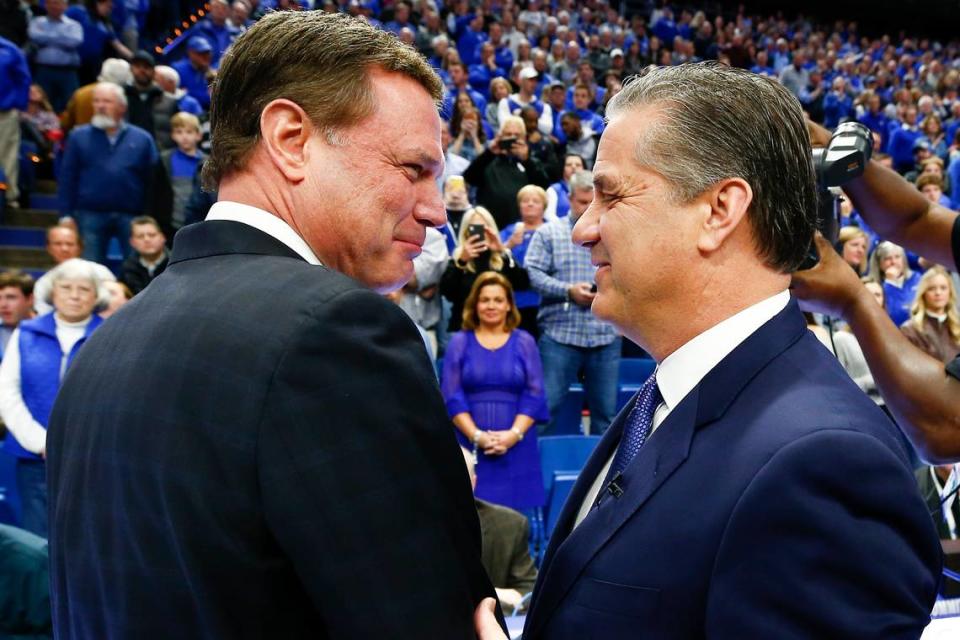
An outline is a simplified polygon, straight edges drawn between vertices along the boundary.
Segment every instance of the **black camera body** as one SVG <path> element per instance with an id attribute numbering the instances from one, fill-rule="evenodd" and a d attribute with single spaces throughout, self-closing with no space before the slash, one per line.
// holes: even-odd
<path id="1" fill-rule="evenodd" d="M 840 196 L 833 193 L 830 189 L 840 187 L 863 174 L 872 154 L 872 134 L 866 126 L 856 122 L 847 122 L 840 125 L 834 132 L 827 146 L 812 150 L 812 159 L 817 182 L 818 204 L 817 229 L 832 245 L 837 242 L 840 224 Z M 811 268 L 819 262 L 819 257 L 816 247 L 812 243 L 801 269 Z"/>

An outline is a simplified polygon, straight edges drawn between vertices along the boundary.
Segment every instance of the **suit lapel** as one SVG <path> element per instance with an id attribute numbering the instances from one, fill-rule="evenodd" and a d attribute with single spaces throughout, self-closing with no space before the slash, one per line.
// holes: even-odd
<path id="1" fill-rule="evenodd" d="M 619 529 L 632 517 L 686 460 L 696 431 L 721 417 L 746 385 L 774 358 L 800 339 L 806 331 L 805 322 L 795 301 L 791 301 L 785 309 L 755 332 L 722 360 L 678 405 L 652 435 L 624 472 L 621 482 L 623 494 L 620 498 L 606 497 L 574 531 L 568 532 L 586 492 L 619 442 L 625 416 L 633 401 L 620 414 L 604 438 L 581 474 L 562 515 L 558 530 L 570 534 L 564 538 L 556 534 L 551 541 L 538 582 L 524 634 L 526 638 L 536 639 L 553 612 L 593 558 Z"/>

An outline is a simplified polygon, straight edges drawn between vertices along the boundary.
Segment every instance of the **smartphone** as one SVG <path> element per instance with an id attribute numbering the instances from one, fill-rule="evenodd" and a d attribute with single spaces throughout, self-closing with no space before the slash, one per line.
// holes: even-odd
<path id="1" fill-rule="evenodd" d="M 468 227 L 468 232 L 467 237 L 472 238 L 476 237 L 482 239 L 485 237 L 485 225 L 481 224 L 469 224 Z"/>
<path id="2" fill-rule="evenodd" d="M 598 289 L 596 282 L 591 285 L 590 292 L 592 293 L 596 293 Z"/>
<path id="3" fill-rule="evenodd" d="M 505 138 L 499 140 L 499 148 L 505 151 L 510 151 L 517 140 L 517 138 Z"/>

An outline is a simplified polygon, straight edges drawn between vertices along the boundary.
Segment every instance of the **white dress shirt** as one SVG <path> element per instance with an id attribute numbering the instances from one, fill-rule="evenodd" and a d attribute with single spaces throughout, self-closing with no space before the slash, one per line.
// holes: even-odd
<path id="1" fill-rule="evenodd" d="M 650 436 L 660 426 L 670 413 L 701 381 L 715 366 L 758 329 L 784 309 L 789 302 L 790 294 L 785 290 L 749 307 L 724 320 L 690 340 L 659 363 L 655 373 L 658 387 L 663 399 L 655 411 Z M 593 483 L 577 515 L 575 526 L 579 525 L 588 514 L 599 494 L 616 452 L 616 449 Z"/>
<path id="2" fill-rule="evenodd" d="M 206 218 L 207 221 L 224 220 L 239 222 L 255 228 L 275 238 L 299 255 L 310 264 L 317 265 L 321 263 L 308 244 L 287 223 L 277 216 L 259 208 L 231 201 L 218 201 L 211 208 Z"/>

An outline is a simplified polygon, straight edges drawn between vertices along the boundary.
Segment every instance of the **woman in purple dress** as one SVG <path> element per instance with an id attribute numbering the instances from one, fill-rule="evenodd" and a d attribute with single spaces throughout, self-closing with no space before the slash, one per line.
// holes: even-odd
<path id="1" fill-rule="evenodd" d="M 442 389 L 449 414 L 458 431 L 457 435 L 462 445 L 473 449 L 477 462 L 476 497 L 518 510 L 541 506 L 545 501 L 534 422 L 549 418 L 544 391 L 542 368 L 536 343 L 530 334 L 516 328 L 520 321 L 511 285 L 502 274 L 486 271 L 477 278 L 464 305 L 463 330 L 452 336 L 444 359 Z"/>

